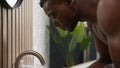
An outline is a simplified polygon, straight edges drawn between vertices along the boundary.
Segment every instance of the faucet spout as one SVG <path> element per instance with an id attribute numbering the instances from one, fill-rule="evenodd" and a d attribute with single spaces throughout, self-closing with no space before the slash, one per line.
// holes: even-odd
<path id="1" fill-rule="evenodd" d="M 27 50 L 29 51 L 25 51 L 16 58 L 15 64 L 15 68 L 19 68 L 19 63 L 22 57 L 26 55 L 33 55 L 37 57 L 42 65 L 46 64 L 45 63 L 45 62 L 42 56 L 37 52 L 32 50 Z"/>

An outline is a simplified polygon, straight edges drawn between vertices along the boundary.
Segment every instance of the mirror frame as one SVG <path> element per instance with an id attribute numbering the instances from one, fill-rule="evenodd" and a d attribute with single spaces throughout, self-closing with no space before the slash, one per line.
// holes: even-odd
<path id="1" fill-rule="evenodd" d="M 23 0 L 17 0 L 16 4 L 12 7 L 8 4 L 6 0 L 0 0 L 1 5 L 6 8 L 11 9 L 17 8 L 18 7 L 22 4 Z"/>

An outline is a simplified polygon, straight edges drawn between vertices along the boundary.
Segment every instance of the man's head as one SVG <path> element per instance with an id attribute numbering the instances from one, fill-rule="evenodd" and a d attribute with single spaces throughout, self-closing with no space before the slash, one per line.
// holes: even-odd
<path id="1" fill-rule="evenodd" d="M 41 0 L 40 4 L 41 6 L 44 10 L 46 14 L 50 17 L 52 17 L 53 20 L 56 25 L 66 30 L 72 31 L 76 25 L 78 21 L 83 21 L 96 22 L 97 20 L 96 13 L 97 15 L 97 8 L 99 0 Z"/>
<path id="2" fill-rule="evenodd" d="M 52 18 L 55 24 L 56 25 L 62 28 L 63 29 L 71 31 L 73 30 L 77 23 L 79 18 L 78 15 L 79 12 L 77 12 L 75 7 L 76 3 L 75 5 L 76 2 L 73 0 L 41 0 L 40 4 L 41 6 L 44 10 L 47 15 Z"/>

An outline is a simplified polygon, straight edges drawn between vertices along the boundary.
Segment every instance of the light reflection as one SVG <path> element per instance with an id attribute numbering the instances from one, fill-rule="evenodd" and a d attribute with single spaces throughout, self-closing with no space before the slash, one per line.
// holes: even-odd
<path id="1" fill-rule="evenodd" d="M 10 7 L 14 7 L 15 3 L 16 5 L 17 0 L 6 0 L 7 2 L 10 6 Z"/>

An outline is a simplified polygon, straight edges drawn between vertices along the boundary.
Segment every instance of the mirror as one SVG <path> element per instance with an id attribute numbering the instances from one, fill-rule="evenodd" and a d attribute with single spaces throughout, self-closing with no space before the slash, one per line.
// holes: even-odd
<path id="1" fill-rule="evenodd" d="M 1 4 L 2 5 L 7 8 L 16 8 L 20 6 L 23 0 L 0 0 Z"/>

